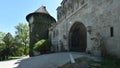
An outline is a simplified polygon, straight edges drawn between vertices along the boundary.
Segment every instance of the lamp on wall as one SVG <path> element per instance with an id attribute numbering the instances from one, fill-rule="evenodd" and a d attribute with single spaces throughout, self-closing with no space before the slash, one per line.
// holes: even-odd
<path id="1" fill-rule="evenodd" d="M 92 30 L 92 26 L 88 26 L 87 29 L 88 33 L 91 34 Z"/>

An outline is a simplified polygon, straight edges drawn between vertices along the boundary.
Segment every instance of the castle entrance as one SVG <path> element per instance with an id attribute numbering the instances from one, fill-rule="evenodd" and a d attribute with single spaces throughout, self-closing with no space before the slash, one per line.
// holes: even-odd
<path id="1" fill-rule="evenodd" d="M 69 50 L 71 51 L 84 52 L 86 51 L 87 43 L 87 34 L 86 27 L 84 26 L 85 25 L 79 22 L 77 22 L 73 24 L 70 30 L 69 35 Z"/>

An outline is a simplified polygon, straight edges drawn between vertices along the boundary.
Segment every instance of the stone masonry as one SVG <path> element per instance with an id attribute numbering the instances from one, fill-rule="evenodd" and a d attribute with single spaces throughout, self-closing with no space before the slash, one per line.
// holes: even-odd
<path id="1" fill-rule="evenodd" d="M 74 49 L 76 49 L 79 51 L 86 52 L 92 54 L 96 56 L 103 56 L 108 55 L 120 57 L 120 33 L 120 0 L 63 0 L 61 4 L 62 5 L 57 8 L 57 16 L 58 20 L 56 25 L 54 27 L 51 33 L 52 39 L 52 44 L 55 46 L 52 48 L 57 50 L 55 51 L 77 51 Z M 82 50 L 78 50 L 80 49 L 82 49 Z M 73 39 L 76 38 L 78 39 Z M 77 45 L 78 43 L 78 47 Z M 77 35 L 78 34 L 80 35 Z M 74 43 L 75 42 L 77 43 Z"/>

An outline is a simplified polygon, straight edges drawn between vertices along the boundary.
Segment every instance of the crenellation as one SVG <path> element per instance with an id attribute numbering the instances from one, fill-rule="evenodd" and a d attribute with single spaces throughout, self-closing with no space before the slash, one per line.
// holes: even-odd
<path id="1" fill-rule="evenodd" d="M 58 21 L 63 20 L 65 18 L 78 9 L 80 9 L 78 8 L 84 5 L 84 3 L 88 0 L 63 0 L 61 4 L 62 5 L 57 8 L 57 14 L 58 12 L 57 17 Z"/>

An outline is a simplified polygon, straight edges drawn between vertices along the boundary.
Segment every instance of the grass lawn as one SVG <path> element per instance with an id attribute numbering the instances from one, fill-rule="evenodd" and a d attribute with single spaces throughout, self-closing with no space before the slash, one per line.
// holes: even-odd
<path id="1" fill-rule="evenodd" d="M 120 68 L 120 59 L 113 58 L 109 59 L 111 58 L 107 59 L 105 59 L 100 62 L 101 64 L 101 68 Z"/>
<path id="2" fill-rule="evenodd" d="M 21 56 L 9 56 L 9 60 L 14 59 L 18 59 L 22 57 L 25 57 L 25 55 Z"/>
<path id="3" fill-rule="evenodd" d="M 88 68 L 120 68 L 120 59 L 114 58 L 107 58 L 103 59 L 100 61 L 95 61 L 91 59 L 84 57 L 83 58 L 79 58 L 75 59 L 76 63 L 72 64 L 69 62 L 67 63 L 61 67 L 58 68 L 78 68 L 81 66 L 78 67 L 78 64 L 79 66 L 82 62 L 86 62 L 87 65 L 88 63 Z M 75 67 L 75 65 L 76 65 L 76 66 Z"/>

